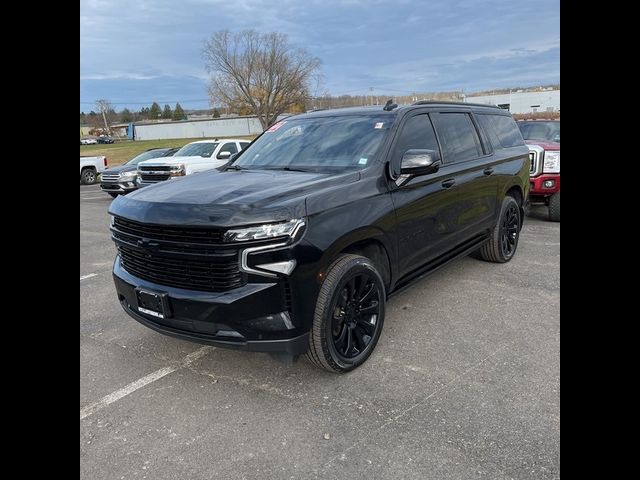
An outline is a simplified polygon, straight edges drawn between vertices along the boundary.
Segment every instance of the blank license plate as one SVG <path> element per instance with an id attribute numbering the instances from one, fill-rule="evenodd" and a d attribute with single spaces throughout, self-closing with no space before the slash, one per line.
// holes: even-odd
<path id="1" fill-rule="evenodd" d="M 143 313 L 160 318 L 164 319 L 165 317 L 164 303 L 163 298 L 166 295 L 143 290 L 136 290 L 138 305 L 138 310 Z"/>

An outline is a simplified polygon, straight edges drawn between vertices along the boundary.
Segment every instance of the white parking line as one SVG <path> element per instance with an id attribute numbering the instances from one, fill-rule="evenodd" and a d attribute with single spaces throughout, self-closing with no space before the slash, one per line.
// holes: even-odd
<path id="1" fill-rule="evenodd" d="M 122 398 L 147 385 L 179 369 L 187 366 L 200 358 L 215 347 L 205 346 L 193 352 L 185 357 L 180 363 L 175 366 L 165 367 L 137 380 L 122 388 L 104 397 L 98 401 L 85 407 L 80 410 L 80 420 L 81 420 L 95 413 Z"/>
<path id="2" fill-rule="evenodd" d="M 80 277 L 80 281 L 82 281 L 82 280 L 96 276 L 97 276 L 97 273 L 92 273 Z"/>

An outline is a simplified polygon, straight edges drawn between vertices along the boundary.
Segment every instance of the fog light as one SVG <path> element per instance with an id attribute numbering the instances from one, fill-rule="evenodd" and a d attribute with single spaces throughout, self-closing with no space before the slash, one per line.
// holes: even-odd
<path id="1" fill-rule="evenodd" d="M 546 188 L 553 188 L 555 185 L 555 180 L 546 180 L 545 182 L 544 180 L 543 186 Z"/>

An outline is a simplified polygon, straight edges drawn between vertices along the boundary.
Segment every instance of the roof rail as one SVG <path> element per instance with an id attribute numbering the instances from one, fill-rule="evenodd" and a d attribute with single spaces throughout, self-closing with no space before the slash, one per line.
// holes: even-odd
<path id="1" fill-rule="evenodd" d="M 500 107 L 494 105 L 465 102 L 446 101 L 425 100 L 419 101 L 412 104 L 413 105 L 445 104 L 465 106 L 474 106 L 487 107 L 491 108 L 500 109 Z"/>

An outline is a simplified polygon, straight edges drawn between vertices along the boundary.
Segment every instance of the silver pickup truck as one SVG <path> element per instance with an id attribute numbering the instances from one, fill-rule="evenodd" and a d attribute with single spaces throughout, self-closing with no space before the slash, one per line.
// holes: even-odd
<path id="1" fill-rule="evenodd" d="M 106 156 L 84 156 L 80 155 L 80 182 L 83 184 L 92 184 L 96 183 L 99 174 L 106 170 L 108 167 L 108 161 Z"/>

